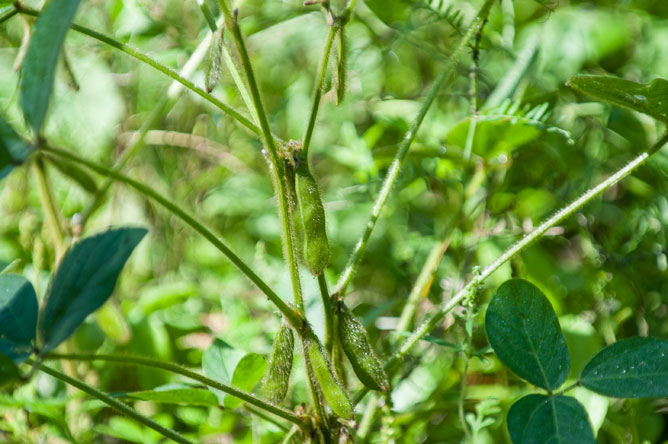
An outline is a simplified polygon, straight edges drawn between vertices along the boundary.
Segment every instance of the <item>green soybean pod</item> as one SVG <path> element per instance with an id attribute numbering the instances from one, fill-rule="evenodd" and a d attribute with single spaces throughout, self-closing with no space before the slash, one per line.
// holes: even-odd
<path id="1" fill-rule="evenodd" d="M 294 335 L 291 328 L 284 322 L 283 322 L 274 340 L 273 346 L 269 362 L 262 383 L 262 392 L 266 399 L 275 404 L 279 404 L 285 397 L 288 390 L 293 361 Z"/>
<path id="2" fill-rule="evenodd" d="M 348 420 L 352 420 L 354 416 L 352 405 L 346 393 L 334 376 L 328 361 L 325 356 L 321 345 L 317 338 L 311 337 L 306 337 L 304 341 L 305 352 L 308 362 L 326 400 L 333 412 L 342 418 Z"/>
<path id="3" fill-rule="evenodd" d="M 313 275 L 318 275 L 323 272 L 329 261 L 330 251 L 326 230 L 325 214 L 317 183 L 315 179 L 310 172 L 305 158 L 300 158 L 297 166 L 295 179 L 298 203 L 303 232 L 303 250 L 304 262 Z"/>
<path id="4" fill-rule="evenodd" d="M 342 302 L 339 307 L 338 322 L 339 339 L 342 347 L 360 381 L 367 387 L 374 390 L 386 392 L 389 388 L 389 379 L 380 361 L 371 347 L 367 332 L 361 323 Z"/>

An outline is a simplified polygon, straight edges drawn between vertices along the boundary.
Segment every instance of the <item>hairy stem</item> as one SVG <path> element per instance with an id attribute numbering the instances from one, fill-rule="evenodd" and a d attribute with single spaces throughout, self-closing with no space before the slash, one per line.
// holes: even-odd
<path id="1" fill-rule="evenodd" d="M 211 95 L 188 80 L 179 75 L 176 71 L 162 64 L 135 48 L 88 28 L 76 24 L 72 24 L 71 29 L 89 36 L 123 52 L 150 66 L 178 82 L 201 97 L 214 105 L 254 133 L 260 135 L 260 129 L 245 117 L 228 105 Z M 18 2 L 13 5 L 19 13 L 36 17 L 39 16 L 39 11 L 23 6 Z"/>
<path id="2" fill-rule="evenodd" d="M 158 360 L 138 356 L 112 355 L 63 354 L 51 353 L 46 355 L 45 359 L 50 360 L 98 361 L 115 362 L 124 364 L 155 368 L 181 375 L 188 378 L 199 382 L 207 386 L 217 389 L 242 400 L 258 408 L 282 418 L 300 426 L 304 426 L 304 421 L 292 411 L 286 409 L 263 400 L 256 397 L 252 394 L 228 385 L 226 385 L 195 372 L 175 364 Z"/>
<path id="3" fill-rule="evenodd" d="M 105 176 L 126 184 L 133 188 L 143 195 L 154 200 L 203 236 L 220 251 L 243 273 L 259 288 L 282 313 L 295 328 L 301 328 L 304 322 L 303 316 L 285 303 L 261 278 L 214 233 L 192 215 L 177 205 L 170 199 L 162 195 L 150 187 L 131 178 L 115 170 L 81 158 L 67 151 L 51 147 L 45 147 L 43 150 L 69 161 L 83 166 Z"/>
<path id="4" fill-rule="evenodd" d="M 325 320 L 325 334 L 324 345 L 329 358 L 332 359 L 332 351 L 335 335 L 333 314 L 334 308 L 333 310 L 332 300 L 329 294 L 327 282 L 323 272 L 317 278 L 321 295 Z"/>
<path id="5" fill-rule="evenodd" d="M 194 443 L 175 431 L 162 426 L 151 419 L 137 412 L 125 404 L 119 401 L 89 385 L 77 379 L 71 377 L 61 372 L 37 362 L 38 363 L 34 363 L 35 368 L 56 378 L 74 387 L 103 402 L 121 413 L 154 430 L 164 436 L 178 443 L 185 444 L 194 444 Z"/>
<path id="6" fill-rule="evenodd" d="M 384 181 L 379 194 L 374 204 L 371 215 L 366 225 L 365 230 L 358 241 L 346 266 L 338 281 L 334 292 L 342 298 L 345 294 L 348 286 L 360 262 L 369 239 L 383 208 L 398 177 L 411 145 L 428 111 L 435 99 L 442 85 L 455 73 L 456 63 L 467 47 L 469 42 L 482 28 L 488 15 L 494 0 L 486 0 L 473 22 L 453 52 L 446 66 L 433 85 L 427 97 L 400 146 Z"/>
<path id="7" fill-rule="evenodd" d="M 308 124 L 303 137 L 303 144 L 302 148 L 305 157 L 308 158 L 308 152 L 319 108 L 320 101 L 327 70 L 330 54 L 335 35 L 337 34 L 338 28 L 330 25 L 329 28 L 320 62 L 319 69 L 314 87 Z"/>

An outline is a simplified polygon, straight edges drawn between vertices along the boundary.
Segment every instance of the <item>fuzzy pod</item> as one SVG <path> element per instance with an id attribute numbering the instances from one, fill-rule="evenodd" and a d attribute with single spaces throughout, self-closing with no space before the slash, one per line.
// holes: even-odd
<path id="1" fill-rule="evenodd" d="M 294 336 L 292 329 L 286 323 L 282 323 L 279 331 L 275 337 L 271 354 L 264 377 L 262 381 L 262 392 L 265 398 L 270 402 L 277 404 L 283 401 L 288 391 L 293 362 Z"/>
<path id="2" fill-rule="evenodd" d="M 341 345 L 353 368 L 355 373 L 361 382 L 367 387 L 374 390 L 385 392 L 389 389 L 389 380 L 382 364 L 374 352 L 371 346 L 367 332 L 361 323 L 345 305 L 341 302 L 338 317 L 338 326 L 339 338 Z"/>
<path id="3" fill-rule="evenodd" d="M 208 58 L 208 64 L 205 82 L 206 90 L 209 94 L 214 89 L 220 77 L 222 66 L 222 55 L 224 43 L 224 28 L 222 27 L 213 33 L 212 39 L 209 47 Z"/>
<path id="4" fill-rule="evenodd" d="M 352 405 L 346 393 L 334 376 L 327 358 L 319 341 L 314 337 L 306 337 L 304 341 L 305 353 L 308 361 L 307 363 L 311 368 L 313 375 L 318 383 L 323 394 L 333 412 L 343 419 L 350 420 L 354 419 L 354 413 Z"/>
<path id="5" fill-rule="evenodd" d="M 312 274 L 316 276 L 323 272 L 329 261 L 330 255 L 330 249 L 326 232 L 325 214 L 317 183 L 308 168 L 306 159 L 302 159 L 297 166 L 295 180 L 298 203 L 303 235 L 303 255 L 305 264 Z"/>

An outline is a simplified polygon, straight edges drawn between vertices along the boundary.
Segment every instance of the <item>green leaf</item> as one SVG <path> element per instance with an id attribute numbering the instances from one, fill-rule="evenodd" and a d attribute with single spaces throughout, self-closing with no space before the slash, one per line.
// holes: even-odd
<path id="1" fill-rule="evenodd" d="M 111 295 L 123 266 L 136 246 L 148 231 L 142 228 L 116 228 L 84 239 L 76 244 L 66 253 L 57 270 L 50 287 L 39 323 L 39 331 L 44 344 L 40 354 L 44 354 L 54 349 L 77 329 L 87 316 L 103 305 Z"/>
<path id="2" fill-rule="evenodd" d="M 508 429 L 513 444 L 595 444 L 596 441 L 586 412 L 580 403 L 574 398 L 561 395 L 555 397 L 533 394 L 523 397 L 512 405 L 508 413 L 507 422 Z"/>
<path id="3" fill-rule="evenodd" d="M 634 337 L 625 339 L 606 347 L 597 354 L 582 371 L 581 380 L 583 386 L 595 392 L 608 396 L 620 398 L 639 398 L 662 397 L 668 396 L 668 340 L 646 337 Z"/>
<path id="4" fill-rule="evenodd" d="M 217 338 L 204 353 L 202 359 L 202 364 L 205 375 L 223 384 L 231 385 L 235 368 L 245 354 L 243 351 L 235 349 L 225 342 Z M 209 388 L 218 398 L 221 404 L 224 404 L 226 393 L 216 389 Z"/>
<path id="5" fill-rule="evenodd" d="M 253 388 L 260 382 L 264 374 L 267 365 L 267 361 L 265 357 L 256 353 L 247 353 L 236 365 L 232 379 L 232 385 L 248 392 L 252 392 Z M 228 408 L 235 408 L 241 405 L 243 401 L 235 397 L 229 396 L 224 399 L 224 406 Z"/>
<path id="6" fill-rule="evenodd" d="M 35 292 L 30 282 L 19 275 L 7 274 L 0 276 L 0 353 L 7 356 L 16 362 L 20 362 L 26 359 L 34 350 L 34 344 L 38 314 L 38 305 Z"/>
<path id="7" fill-rule="evenodd" d="M 396 25 L 400 25 L 409 20 L 411 13 L 410 1 L 404 0 L 365 0 L 365 5 L 382 21 L 389 26 Z"/>
<path id="8" fill-rule="evenodd" d="M 664 79 L 656 79 L 646 85 L 615 77 L 609 76 L 576 75 L 567 80 L 567 85 L 579 92 L 585 93 L 605 102 L 618 106 L 627 108 L 647 114 L 663 122 L 668 122 L 668 81 Z"/>
<path id="9" fill-rule="evenodd" d="M 8 356 L 4 354 L 0 353 L 0 387 L 10 384 L 15 381 L 20 380 L 20 374 L 18 368 L 15 363 L 13 359 Z"/>
<path id="10" fill-rule="evenodd" d="M 60 171 L 64 175 L 71 179 L 78 184 L 85 190 L 91 193 L 96 193 L 98 189 L 97 184 L 91 175 L 85 170 L 74 164 L 49 155 L 48 161 Z"/>
<path id="11" fill-rule="evenodd" d="M 521 279 L 511 279 L 501 285 L 487 308 L 485 324 L 489 341 L 499 359 L 515 373 L 533 384 L 549 390 L 559 387 L 567 377 L 570 366 L 570 356 L 554 310 L 545 296 L 538 288 L 529 282 Z"/>
<path id="12" fill-rule="evenodd" d="M 63 42 L 79 4 L 81 0 L 52 0 L 46 6 L 36 21 L 22 68 L 22 75 L 20 89 L 20 101 L 26 120 L 36 133 L 39 133 L 44 121 L 53 84 L 56 65 Z"/>
<path id="13" fill-rule="evenodd" d="M 168 385 L 151 390 L 126 393 L 121 394 L 123 397 L 160 403 L 180 404 L 206 406 L 219 406 L 217 397 L 210 391 L 206 389 L 194 388 L 179 386 Z"/>
<path id="14" fill-rule="evenodd" d="M 24 162 L 32 151 L 31 147 L 23 138 L 18 135 L 10 125 L 0 118 L 0 179 L 6 176 L 14 167 Z"/>

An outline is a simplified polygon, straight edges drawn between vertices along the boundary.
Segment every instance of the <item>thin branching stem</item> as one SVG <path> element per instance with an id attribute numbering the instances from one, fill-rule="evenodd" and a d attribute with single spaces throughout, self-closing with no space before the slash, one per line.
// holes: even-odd
<path id="1" fill-rule="evenodd" d="M 414 346 L 444 319 L 446 315 L 468 297 L 471 292 L 475 289 L 500 267 L 541 237 L 550 229 L 568 217 L 605 191 L 616 184 L 646 162 L 651 156 L 662 148 L 668 141 L 668 132 L 648 150 L 640 154 L 605 180 L 582 195 L 564 207 L 537 227 L 533 231 L 511 246 L 493 262 L 467 283 L 454 297 L 440 305 L 437 310 L 427 317 L 423 322 L 403 343 L 389 361 L 385 365 L 386 370 L 392 372 Z M 354 399 L 355 403 L 360 401 L 368 390 L 364 389 L 357 393 Z"/>
<path id="2" fill-rule="evenodd" d="M 65 235 L 62 222 L 62 216 L 58 209 L 50 182 L 47 178 L 43 159 L 37 155 L 32 164 L 34 173 L 38 187 L 39 195 L 43 210 L 45 213 L 45 219 L 51 236 L 55 251 L 56 259 L 56 263 L 61 259 L 65 251 Z"/>
<path id="3" fill-rule="evenodd" d="M 308 124 L 303 137 L 303 154 L 307 159 L 311 140 L 318 112 L 328 65 L 332 46 L 335 37 L 338 31 L 338 27 L 330 24 L 320 62 L 317 76 L 314 87 L 312 98 Z"/>
<path id="4" fill-rule="evenodd" d="M 284 408 L 258 398 L 252 394 L 228 385 L 219 382 L 193 371 L 172 363 L 139 356 L 125 355 L 111 355 L 101 354 L 97 355 L 79 354 L 62 354 L 53 353 L 46 355 L 45 359 L 50 360 L 93 361 L 115 362 L 123 364 L 155 368 L 180 375 L 221 391 L 238 398 L 262 410 L 273 414 L 300 426 L 305 426 L 305 421 L 293 412 Z"/>
<path id="5" fill-rule="evenodd" d="M 70 385 L 103 402 L 121 413 L 146 426 L 152 429 L 175 442 L 182 444 L 195 444 L 177 432 L 173 430 L 162 426 L 151 419 L 139 413 L 122 402 L 95 388 L 77 379 L 71 377 L 57 370 L 37 362 L 33 364 L 38 370 L 50 375 Z"/>
<path id="6" fill-rule="evenodd" d="M 133 179 L 115 170 L 79 157 L 67 151 L 52 147 L 44 147 L 43 150 L 66 160 L 83 166 L 105 176 L 126 184 L 133 188 L 143 195 L 154 200 L 190 226 L 204 237 L 221 252 L 243 273 L 260 289 L 281 312 L 296 329 L 301 327 L 304 321 L 302 315 L 285 303 L 250 267 L 225 244 L 221 238 L 208 228 L 194 216 L 149 186 Z"/>
<path id="7" fill-rule="evenodd" d="M 179 75 L 176 71 L 160 63 L 137 49 L 91 29 L 77 24 L 72 24 L 71 29 L 89 36 L 125 53 L 150 66 L 180 83 L 188 89 L 192 91 L 224 112 L 254 133 L 260 135 L 260 129 L 247 118 L 228 105 L 213 96 L 197 86 L 192 82 Z M 39 11 L 24 6 L 18 2 L 14 4 L 16 9 L 19 13 L 36 17 L 39 16 Z"/>
<path id="8" fill-rule="evenodd" d="M 348 286 L 362 258 L 369 239 L 384 206 L 387 201 L 391 191 L 399 176 L 400 172 L 409 150 L 427 113 L 443 85 L 447 88 L 450 84 L 446 82 L 454 75 L 457 62 L 471 40 L 482 28 L 495 0 L 486 0 L 473 22 L 454 50 L 445 67 L 433 85 L 427 97 L 400 146 L 391 165 L 372 210 L 371 215 L 360 238 L 357 243 L 345 268 L 338 281 L 334 292 L 342 298 L 345 294 Z"/>

